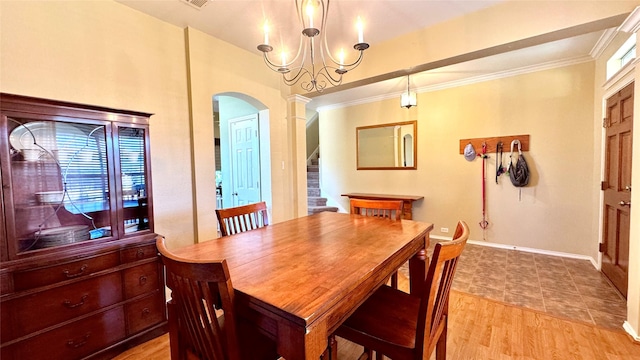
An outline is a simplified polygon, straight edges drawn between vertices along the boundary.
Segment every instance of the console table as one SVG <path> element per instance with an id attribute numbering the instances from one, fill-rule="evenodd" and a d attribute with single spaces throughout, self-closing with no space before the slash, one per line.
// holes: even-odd
<path id="1" fill-rule="evenodd" d="M 412 220 L 412 203 L 415 201 L 420 200 L 424 198 L 423 196 L 401 195 L 378 194 L 358 193 L 346 193 L 341 196 L 347 196 L 350 200 L 351 198 L 358 199 L 383 200 L 403 200 L 403 206 L 402 219 Z"/>

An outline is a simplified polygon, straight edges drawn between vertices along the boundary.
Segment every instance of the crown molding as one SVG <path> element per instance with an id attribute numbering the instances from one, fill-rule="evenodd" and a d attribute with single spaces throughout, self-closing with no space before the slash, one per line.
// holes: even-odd
<path id="1" fill-rule="evenodd" d="M 616 30 L 629 33 L 636 33 L 640 28 L 640 7 L 636 7 L 626 19 L 622 23 Z"/>
<path id="2" fill-rule="evenodd" d="M 548 62 L 487 74 L 427 86 L 419 87 L 414 90 L 417 94 L 427 92 L 436 91 L 479 83 L 487 81 L 501 79 L 530 73 L 579 64 L 595 60 L 589 55 L 586 55 L 577 57 Z M 316 111 L 324 111 L 386 100 L 399 98 L 404 91 L 399 91 L 355 100 L 347 102 L 331 104 L 326 106 L 318 107 Z"/>
<path id="3" fill-rule="evenodd" d="M 602 55 L 606 48 L 610 45 L 618 31 L 613 28 L 605 30 L 596 43 L 593 47 L 589 54 L 592 58 L 596 59 Z"/>
<path id="4" fill-rule="evenodd" d="M 287 97 L 287 102 L 291 103 L 294 102 L 299 102 L 305 104 L 309 103 L 312 99 L 309 98 L 299 94 L 292 94 Z"/>

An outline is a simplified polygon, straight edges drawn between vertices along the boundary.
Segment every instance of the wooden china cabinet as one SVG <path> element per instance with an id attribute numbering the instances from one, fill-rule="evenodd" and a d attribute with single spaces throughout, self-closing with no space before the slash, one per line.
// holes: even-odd
<path id="1" fill-rule="evenodd" d="M 0 174 L 2 179 L 0 237 L 0 354 L 1 360 L 111 358 L 114 354 L 166 332 L 166 308 L 163 270 L 155 245 L 149 154 L 149 114 L 5 94 L 0 94 Z"/>

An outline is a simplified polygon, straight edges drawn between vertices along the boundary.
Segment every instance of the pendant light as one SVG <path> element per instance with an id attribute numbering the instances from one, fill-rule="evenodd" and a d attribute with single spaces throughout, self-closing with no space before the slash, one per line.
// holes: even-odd
<path id="1" fill-rule="evenodd" d="M 407 75 L 407 91 L 401 95 L 401 107 L 404 107 L 408 109 L 412 107 L 413 106 L 417 106 L 417 102 L 416 93 L 410 91 L 409 75 Z"/>

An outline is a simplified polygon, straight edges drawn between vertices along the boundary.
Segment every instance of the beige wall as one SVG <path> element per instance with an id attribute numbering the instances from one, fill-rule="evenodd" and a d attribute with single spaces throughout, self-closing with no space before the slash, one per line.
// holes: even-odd
<path id="1" fill-rule="evenodd" d="M 168 24 L 112 1 L 54 1 L 50 2 L 0 1 L 0 91 L 10 93 L 154 113 L 150 130 L 151 137 L 152 170 L 156 232 L 166 236 L 172 248 L 215 237 L 215 173 L 212 97 L 223 92 L 245 93 L 270 111 L 271 162 L 281 165 L 271 175 L 273 205 L 272 222 L 278 222 L 295 216 L 288 205 L 297 194 L 290 191 L 293 168 L 289 146 L 286 100 L 279 76 L 264 68 L 261 58 L 192 29 L 183 29 Z"/>
<path id="2" fill-rule="evenodd" d="M 167 236 L 171 243 L 192 243 L 194 230 L 191 180 L 190 141 L 186 70 L 183 30 L 151 18 L 114 2 L 18 2 L 0 1 L 1 27 L 0 90 L 3 92 L 154 113 L 150 130 L 151 140 L 155 222 L 157 232 Z"/>
<path id="3" fill-rule="evenodd" d="M 192 28 L 187 28 L 185 32 L 188 43 L 189 89 L 191 103 L 194 155 L 193 159 L 194 183 L 197 214 L 197 237 L 199 241 L 215 238 L 217 229 L 215 217 L 215 187 L 210 185 L 214 183 L 215 173 L 213 154 L 213 96 L 225 93 L 243 93 L 244 99 L 251 98 L 251 105 L 260 110 L 269 109 L 271 162 L 273 164 L 271 177 L 273 206 L 271 210 L 272 222 L 277 222 L 294 217 L 292 209 L 286 205 L 291 203 L 294 194 L 290 192 L 291 180 L 290 152 L 288 145 L 287 103 L 281 92 L 281 80 L 276 74 L 265 69 L 263 59 Z M 280 166 L 284 161 L 285 169 Z"/>
<path id="4" fill-rule="evenodd" d="M 459 218 L 471 224 L 471 239 L 596 257 L 599 228 L 583 224 L 592 224 L 597 208 L 597 192 L 592 191 L 593 165 L 593 62 L 567 67 L 445 90 L 419 94 L 418 107 L 409 110 L 399 107 L 397 99 L 320 112 L 320 129 L 323 191 L 347 209 L 348 201 L 339 195 L 348 192 L 382 193 L 425 196 L 425 199 L 414 204 L 414 219 L 435 223 L 435 235 L 450 236 L 439 231 L 441 227 L 453 228 Z M 355 170 L 355 127 L 360 126 L 414 119 L 418 121 L 418 170 L 385 171 L 381 170 Z M 487 213 L 490 226 L 484 233 L 477 223 L 482 219 L 481 194 L 481 160 L 467 162 L 459 152 L 459 139 L 527 134 L 531 137 L 530 151 L 525 154 L 532 172 L 531 186 L 522 189 L 522 200 L 505 175 L 495 184 L 495 168 L 496 154 L 491 154 L 487 166 Z M 502 162 L 508 163 L 509 144 L 505 144 L 507 149 Z"/>

